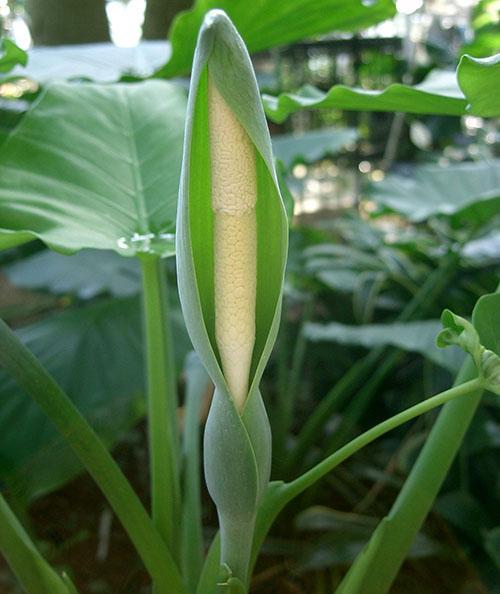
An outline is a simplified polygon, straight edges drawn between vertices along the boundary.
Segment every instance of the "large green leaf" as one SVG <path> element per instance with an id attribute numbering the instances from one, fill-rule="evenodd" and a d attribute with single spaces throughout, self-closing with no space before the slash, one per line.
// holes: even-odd
<path id="1" fill-rule="evenodd" d="M 169 34 L 169 39 L 172 45 L 172 54 L 169 61 L 159 72 L 160 76 L 170 77 L 189 72 L 194 52 L 198 31 L 206 12 L 214 8 L 219 8 L 225 11 L 235 24 L 250 52 L 254 52 L 290 43 L 308 37 L 334 31 L 356 31 L 395 15 L 395 7 L 392 0 L 378 0 L 374 2 L 364 2 L 360 0 L 287 0 L 283 2 L 272 0 L 260 0 L 256 3 L 245 0 L 197 0 L 191 10 L 180 13 L 174 21 Z"/>
<path id="2" fill-rule="evenodd" d="M 401 323 L 376 324 L 353 326 L 332 322 L 327 324 L 311 323 L 306 324 L 304 331 L 307 338 L 312 341 L 323 341 L 336 342 L 342 344 L 362 346 L 368 348 L 391 345 L 410 352 L 416 352 L 454 373 L 458 371 L 463 361 L 464 357 L 458 348 L 443 350 L 438 348 L 435 343 L 436 337 L 442 326 L 440 320 L 426 320 Z"/>
<path id="3" fill-rule="evenodd" d="M 185 93 L 178 85 L 162 81 L 148 81 L 140 84 L 104 86 L 88 83 L 81 84 L 59 83 L 51 85 L 2 147 L 0 154 L 0 248 L 37 237 L 56 250 L 75 251 L 84 248 L 112 249 L 124 255 L 133 255 L 148 250 L 165 255 L 173 253 L 173 238 L 182 148 L 182 130 L 185 114 Z"/>
<path id="4" fill-rule="evenodd" d="M 421 114 L 461 115 L 465 113 L 467 102 L 459 88 L 454 73 L 446 71 L 433 71 L 423 83 L 413 86 L 395 83 L 383 90 L 370 90 L 358 88 L 351 88 L 344 85 L 335 85 L 329 91 L 324 92 L 310 85 L 305 86 L 295 93 L 283 93 L 277 97 L 264 94 L 263 99 L 266 113 L 269 118 L 276 122 L 283 122 L 290 114 L 302 110 L 331 109 L 339 109 L 359 111 L 402 111 Z"/>
<path id="5" fill-rule="evenodd" d="M 459 85 L 469 102 L 468 111 L 475 115 L 485 117 L 496 117 L 500 116 L 500 54 L 483 59 L 474 58 L 465 54 L 461 59 L 457 73 L 458 81 Z"/>
<path id="6" fill-rule="evenodd" d="M 299 134 L 293 133 L 278 135 L 273 135 L 272 140 L 273 150 L 276 158 L 280 160 L 288 167 L 290 167 L 297 162 L 302 162 L 311 163 L 319 160 L 329 155 L 334 155 L 342 150 L 345 146 L 354 142 L 358 135 L 356 130 L 352 128 L 325 128 L 320 130 L 316 130 Z"/>
<path id="7" fill-rule="evenodd" d="M 102 302 L 92 306 L 55 315 L 19 330 L 17 334 L 67 392 L 81 412 L 85 415 L 107 445 L 111 446 L 143 414 L 143 363 L 141 343 L 141 319 L 138 301 L 128 299 Z M 59 486 L 81 471 L 81 465 L 45 415 L 4 371 L 0 371 L 0 476 L 19 497 L 26 499 L 41 495 Z"/>
<path id="8" fill-rule="evenodd" d="M 336 85 L 326 93 L 308 85 L 295 93 L 284 93 L 276 97 L 262 95 L 268 117 L 277 122 L 282 122 L 295 111 L 329 108 L 360 111 L 400 111 L 419 114 L 462 115 L 468 112 L 475 115 L 488 117 L 500 115 L 500 102 L 498 95 L 500 62 L 498 56 L 479 60 L 466 55 L 460 61 L 456 74 L 448 71 L 434 71 L 420 84 L 412 86 L 395 83 L 383 90 L 369 90 Z"/>
<path id="9" fill-rule="evenodd" d="M 465 163 L 444 167 L 427 165 L 415 168 L 411 177 L 394 174 L 388 176 L 383 180 L 370 186 L 367 194 L 379 204 L 402 215 L 411 221 L 418 222 L 437 215 L 451 216 L 455 220 L 467 220 L 476 223 L 491 219 L 495 214 L 500 214 L 500 160 L 474 163 Z"/>

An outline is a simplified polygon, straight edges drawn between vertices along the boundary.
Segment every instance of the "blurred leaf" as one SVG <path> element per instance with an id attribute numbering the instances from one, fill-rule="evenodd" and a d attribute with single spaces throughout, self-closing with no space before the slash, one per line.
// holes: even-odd
<path id="1" fill-rule="evenodd" d="M 17 334 L 59 383 L 105 442 L 110 448 L 144 414 L 143 383 L 142 323 L 138 298 L 107 300 L 52 316 L 18 330 Z M 83 468 L 45 415 L 5 372 L 0 370 L 0 477 L 18 497 L 29 500 L 57 488 L 78 474 Z M 190 348 L 180 311 L 174 310 L 172 320 L 176 339 L 175 343 L 177 366 L 181 369 L 186 353 Z"/>
<path id="2" fill-rule="evenodd" d="M 380 205 L 400 214 L 411 221 L 419 222 L 438 215 L 455 217 L 457 221 L 464 218 L 480 223 L 491 218 L 495 214 L 500 214 L 500 159 L 490 162 L 464 163 L 443 167 L 428 165 L 416 167 L 411 177 L 394 174 L 387 176 L 383 181 L 369 185 L 368 195 Z"/>
<path id="3" fill-rule="evenodd" d="M 68 256 L 45 250 L 25 258 L 9 266 L 5 267 L 3 271 L 11 283 L 21 288 L 44 290 L 57 294 L 73 294 L 82 299 L 89 299 L 104 293 L 119 297 L 131 296 L 139 293 L 141 286 L 141 277 L 139 263 L 134 259 L 126 259 L 121 257 L 113 251 L 95 250 L 90 249 L 81 251 L 73 255 Z"/>
<path id="4" fill-rule="evenodd" d="M 304 570 L 320 569 L 337 565 L 344 565 L 352 562 L 370 537 L 377 525 L 378 518 L 347 513 L 321 506 L 314 506 L 300 513 L 296 519 L 297 529 L 304 531 L 324 532 L 328 534 L 315 538 L 313 543 L 309 543 L 304 546 L 299 559 L 300 568 Z M 413 559 L 419 559 L 443 553 L 444 548 L 423 534 L 419 534 L 414 543 L 409 555 Z"/>
<path id="5" fill-rule="evenodd" d="M 347 4 L 340 0 L 288 0 L 284 2 L 266 0 L 250 3 L 245 0 L 196 0 L 192 9 L 178 14 L 171 27 L 169 37 L 172 47 L 172 54 L 166 65 L 158 72 L 159 76 L 170 77 L 188 73 L 191 67 L 197 36 L 204 16 L 210 9 L 217 8 L 224 10 L 233 22 L 241 35 L 250 53 L 286 44 L 319 34 L 335 31 L 357 31 L 395 15 L 395 6 L 391 0 L 379 0 L 375 2 L 364 2 L 360 0 L 352 0 Z"/>
<path id="6" fill-rule="evenodd" d="M 478 501 L 468 493 L 464 491 L 452 491 L 441 496 L 436 500 L 435 509 L 442 517 L 478 543 L 482 543 L 482 531 L 487 527 L 490 522 L 487 514 Z"/>
<path id="7" fill-rule="evenodd" d="M 106 301 L 83 309 L 64 312 L 18 330 L 17 334 L 61 385 L 108 446 L 112 446 L 143 413 L 143 367 L 140 310 L 136 299 Z M 81 465 L 45 415 L 2 369 L 0 373 L 0 476 L 19 497 L 29 499 L 44 494 L 60 486 L 81 471 Z"/>
<path id="8" fill-rule="evenodd" d="M 488 117 L 496 117 L 500 116 L 500 100 L 499 96 L 500 82 L 500 54 L 485 58 L 475 58 L 465 55 L 461 58 L 457 73 L 459 85 L 467 99 L 469 103 L 467 110 L 471 113 L 477 116 Z"/>
<path id="9" fill-rule="evenodd" d="M 377 254 L 367 252 L 355 246 L 340 244 L 328 244 L 324 243 L 309 247 L 304 250 L 304 256 L 307 260 L 307 268 L 312 271 L 324 269 L 329 269 L 332 264 L 349 269 L 356 269 L 377 271 L 386 269 L 385 264 Z"/>
<path id="10" fill-rule="evenodd" d="M 494 117 L 500 115 L 500 102 L 498 98 L 498 83 L 500 64 L 500 55 L 478 60 L 464 54 L 459 64 L 456 73 L 438 70 L 432 71 L 423 83 L 412 86 L 396 83 L 383 90 L 368 90 L 337 85 L 325 93 L 312 86 L 305 86 L 296 93 L 284 93 L 276 97 L 262 95 L 267 116 L 275 122 L 283 122 L 290 114 L 303 109 L 309 110 L 327 108 L 361 111 L 398 111 L 420 114 L 453 115 L 462 115 L 467 112 L 484 117 Z"/>
<path id="11" fill-rule="evenodd" d="M 455 73 L 446 71 L 433 71 L 423 83 L 413 86 L 395 83 L 383 90 L 369 90 L 358 88 L 352 88 L 342 85 L 335 85 L 326 93 L 307 84 L 296 93 L 284 93 L 276 97 L 264 94 L 263 98 L 266 114 L 272 120 L 279 123 L 284 121 L 289 115 L 297 111 L 322 109 L 327 108 L 360 111 L 402 111 L 410 113 L 425 114 L 464 115 L 467 103 L 457 84 Z"/>
<path id="12" fill-rule="evenodd" d="M 471 22 L 474 33 L 474 38 L 472 42 L 461 48 L 461 51 L 475 57 L 485 57 L 490 56 L 496 52 L 500 46 L 500 30 L 499 28 L 500 20 L 498 8 L 498 0 L 481 0 L 472 8 L 472 17 Z"/>
<path id="13" fill-rule="evenodd" d="M 140 77 L 148 77 L 164 63 L 169 54 L 168 42 L 144 40 L 135 47 L 118 47 L 111 43 L 97 43 L 31 48 L 28 54 L 29 62 L 25 70 L 14 73 L 23 75 L 42 83 L 47 83 L 55 81 L 80 78 L 98 82 L 115 82 L 125 73 Z"/>
<path id="14" fill-rule="evenodd" d="M 312 323 L 306 324 L 304 331 L 307 338 L 312 341 L 328 341 L 351 345 L 362 346 L 369 349 L 374 347 L 391 345 L 410 352 L 416 352 L 453 373 L 459 369 L 464 357 L 459 349 L 447 350 L 438 349 L 435 344 L 436 337 L 441 328 L 441 323 L 437 320 L 427 320 L 402 323 L 376 324 L 355 326 L 350 326 L 334 322 L 326 324 Z"/>
<path id="15" fill-rule="evenodd" d="M 494 562 L 497 568 L 500 569 L 500 525 L 487 532 L 484 538 L 484 546 Z"/>
<path id="16" fill-rule="evenodd" d="M 59 83 L 51 85 L 4 144 L 0 155 L 0 248 L 37 237 L 53 248 L 62 251 L 75 251 L 85 248 L 110 249 L 129 256 L 149 250 L 165 255 L 172 254 L 185 112 L 185 93 L 178 85 L 160 81 L 148 81 L 140 84 L 103 86 L 88 83 L 82 84 Z"/>
<path id="17" fill-rule="evenodd" d="M 352 513 L 348 513 L 322 506 L 313 506 L 299 513 L 295 519 L 295 524 L 297 529 L 303 531 L 342 531 L 346 530 L 358 536 L 365 536 L 370 534 L 373 529 L 377 524 L 377 518 Z"/>
<path id="18" fill-rule="evenodd" d="M 355 141 L 358 135 L 356 130 L 352 128 L 325 128 L 320 130 L 316 130 L 299 134 L 291 133 L 287 134 L 275 135 L 272 138 L 273 151 L 276 157 L 282 161 L 289 168 L 298 162 L 311 163 L 315 162 L 327 156 L 334 155 L 341 151 L 345 146 Z"/>
<path id="19" fill-rule="evenodd" d="M 493 264 L 500 264 L 500 232 L 494 231 L 482 237 L 471 241 L 467 243 L 463 246 L 462 253 L 468 262 L 476 266 L 489 266 Z"/>
<path id="20" fill-rule="evenodd" d="M 340 269 L 324 269 L 326 270 L 321 270 L 316 273 L 317 278 L 328 287 L 336 291 L 351 293 L 355 291 L 360 286 L 360 273 L 354 270 Z M 371 278 L 375 278 L 378 273 L 367 273 L 371 274 Z"/>
<path id="21" fill-rule="evenodd" d="M 27 53 L 17 46 L 14 42 L 6 38 L 1 39 L 1 48 L 2 54 L 0 57 L 0 73 L 4 73 L 9 72 L 14 69 L 17 65 L 26 66 L 28 59 Z"/>

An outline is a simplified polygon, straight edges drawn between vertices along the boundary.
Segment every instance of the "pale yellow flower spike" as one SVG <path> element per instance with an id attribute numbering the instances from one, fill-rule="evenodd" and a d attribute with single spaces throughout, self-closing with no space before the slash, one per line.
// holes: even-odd
<path id="1" fill-rule="evenodd" d="M 255 317 L 257 258 L 256 245 L 256 177 L 255 150 L 247 134 L 209 76 L 208 96 L 211 161 L 211 177 L 212 207 L 214 214 L 215 324 L 215 335 L 224 374 L 230 392 L 239 411 L 243 408 L 249 387 L 249 377 L 255 338 Z"/>

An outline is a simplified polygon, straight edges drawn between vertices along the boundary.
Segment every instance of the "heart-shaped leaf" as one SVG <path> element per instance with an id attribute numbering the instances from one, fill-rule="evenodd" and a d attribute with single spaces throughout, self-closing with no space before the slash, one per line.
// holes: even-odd
<path id="1" fill-rule="evenodd" d="M 104 85 L 59 83 L 50 86 L 0 149 L 0 248 L 38 238 L 54 249 L 69 252 L 86 248 L 111 249 L 128 256 L 147 251 L 168 255 L 173 253 L 178 182 L 182 150 L 182 131 L 185 114 L 185 92 L 176 84 L 160 81 L 149 81 L 137 84 Z"/>

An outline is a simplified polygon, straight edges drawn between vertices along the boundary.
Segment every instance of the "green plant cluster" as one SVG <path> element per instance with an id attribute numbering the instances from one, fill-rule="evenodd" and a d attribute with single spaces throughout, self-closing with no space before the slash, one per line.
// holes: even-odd
<path id="1" fill-rule="evenodd" d="M 331 581 L 316 591 L 344 594 L 388 593 L 405 559 L 449 558 L 451 550 L 422 525 L 432 508 L 456 530 L 486 583 L 492 586 L 499 561 L 498 494 L 489 486 L 498 461 L 500 369 L 500 164 L 494 157 L 442 165 L 436 161 L 365 177 L 354 205 L 322 221 L 293 216 L 295 195 L 317 167 L 327 167 L 335 154 L 341 162 L 364 133 L 355 123 L 302 133 L 269 136 L 265 115 L 275 124 L 308 112 L 400 112 L 428 116 L 487 118 L 500 116 L 500 58 L 462 55 L 455 71 L 414 85 L 394 83 L 379 92 L 336 84 L 327 91 L 310 86 L 273 96 L 260 92 L 248 54 L 331 32 L 356 32 L 395 14 L 392 2 L 290 1 L 285 4 L 199 1 L 172 23 L 170 60 L 152 78 L 103 84 L 87 81 L 25 82 L 22 69 L 30 58 L 6 38 L 2 44 L 0 91 L 6 89 L 0 109 L 0 260 L 6 280 L 23 293 L 17 302 L 0 305 L 0 482 L 0 550 L 28 594 L 77 594 L 76 575 L 49 566 L 28 527 L 12 512 L 59 488 L 86 468 L 127 532 L 152 581 L 155 594 L 245 593 L 269 535 L 278 541 L 277 556 L 288 555 L 298 576 L 315 572 Z M 214 334 L 213 215 L 210 209 L 209 75 L 255 147 L 257 190 L 257 271 L 256 341 L 248 397 L 242 412 L 235 407 L 222 368 Z M 109 452 L 142 417 L 148 420 L 151 514 L 145 508 Z M 211 380 L 216 386 L 205 430 L 204 469 L 209 491 L 217 509 L 219 532 L 208 542 L 203 529 L 205 502 L 200 474 L 203 413 Z M 190 96 L 174 77 L 190 71 Z M 9 88 L 24 88 L 21 98 L 7 98 Z M 292 521 L 300 546 L 286 537 Z M 420 416 L 441 405 L 439 414 Z M 418 418 L 410 431 L 404 423 Z"/>

